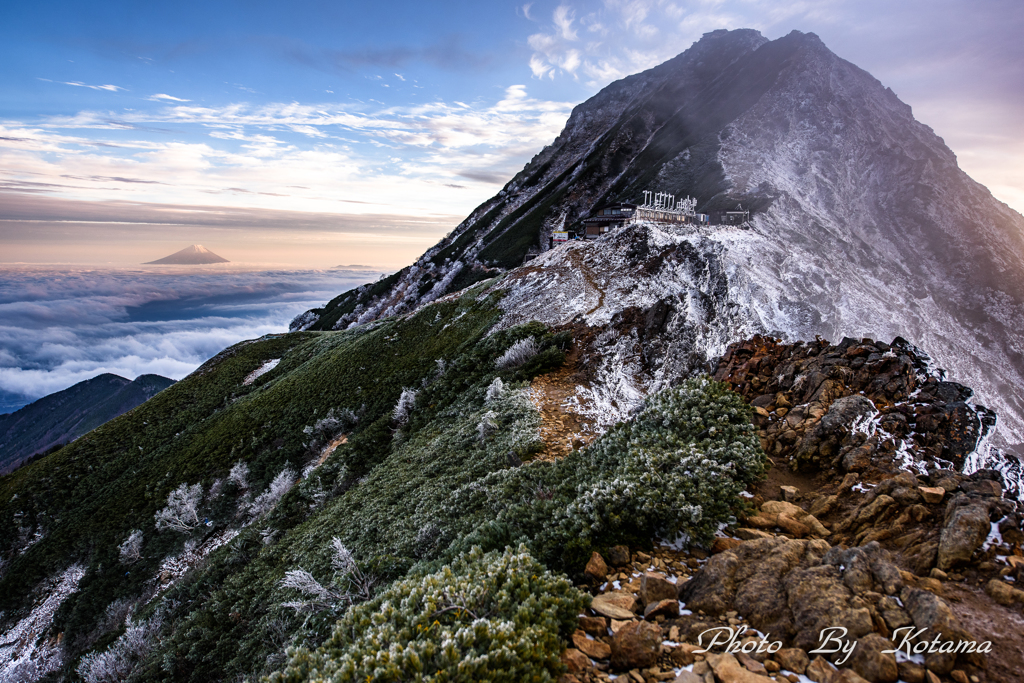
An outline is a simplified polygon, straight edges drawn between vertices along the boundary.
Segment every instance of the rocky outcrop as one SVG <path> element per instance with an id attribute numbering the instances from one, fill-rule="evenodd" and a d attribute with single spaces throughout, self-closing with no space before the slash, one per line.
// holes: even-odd
<path id="1" fill-rule="evenodd" d="M 868 682 L 892 682 L 898 679 L 897 661 L 892 653 L 905 628 L 912 625 L 923 642 L 937 637 L 940 643 L 976 640 L 962 628 L 943 599 L 927 591 L 907 585 L 889 553 L 876 543 L 851 548 L 831 547 L 823 541 L 792 540 L 778 537 L 749 541 L 716 555 L 681 590 L 680 599 L 690 608 L 713 616 L 734 611 L 743 614 L 752 626 L 797 649 L 783 654 L 782 659 L 796 668 L 809 666 L 798 653 L 818 649 L 831 629 L 844 629 L 832 635 L 854 652 L 848 659 L 841 650 L 826 657 L 839 665 L 846 664 Z M 943 652 L 926 661 L 928 668 L 939 673 L 949 673 L 958 663 L 958 656 Z M 976 665 L 983 660 L 961 654 L 962 661 Z"/>
<path id="2" fill-rule="evenodd" d="M 995 414 L 985 408 L 968 403 L 973 394 L 971 388 L 942 380 L 942 372 L 932 369 L 928 355 L 899 337 L 891 343 L 849 339 L 833 345 L 824 340 L 785 344 L 773 338 L 756 336 L 750 340 L 731 345 L 716 366 L 714 376 L 745 396 L 755 409 L 765 451 L 800 468 L 846 472 L 893 472 L 902 467 L 963 469 L 966 459 L 995 422 Z"/>
<path id="3" fill-rule="evenodd" d="M 661 546 L 652 553 L 633 552 L 630 563 L 610 572 L 609 582 L 597 588 L 590 614 L 582 616 L 564 659 L 571 669 L 561 683 L 598 683 L 620 674 L 637 683 L 674 680 L 678 683 L 767 683 L 771 681 L 797 681 L 800 674 L 817 683 L 879 683 L 941 681 L 1010 681 L 1004 674 L 1012 663 L 990 667 L 984 639 L 965 626 L 943 594 L 943 583 L 898 569 L 895 557 L 876 542 L 852 547 L 833 545 L 822 539 L 795 539 L 770 533 L 768 537 L 742 542 L 708 556 L 698 549 L 672 550 Z M 625 606 L 620 619 L 592 616 L 607 599 Z M 1017 590 L 1000 584 L 986 589 L 1002 603 L 1015 605 Z M 652 608 L 667 601 L 686 609 L 654 614 Z M 574 663 L 584 655 L 593 661 L 576 669 Z M 672 670 L 688 669 L 679 676 Z"/>

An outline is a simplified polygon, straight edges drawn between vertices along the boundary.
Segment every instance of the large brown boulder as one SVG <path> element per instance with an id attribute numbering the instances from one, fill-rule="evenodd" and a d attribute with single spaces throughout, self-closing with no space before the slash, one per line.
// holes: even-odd
<path id="1" fill-rule="evenodd" d="M 602 556 L 595 551 L 592 555 L 585 568 L 584 573 L 590 579 L 597 582 L 604 582 L 608 573 L 608 568 Z"/>
<path id="2" fill-rule="evenodd" d="M 711 557 L 703 568 L 681 588 L 680 599 L 693 612 L 700 610 L 713 617 L 735 610 L 753 626 L 775 640 L 809 651 L 819 648 L 823 629 L 838 627 L 846 629 L 843 639 L 847 643 L 858 642 L 857 675 L 874 683 L 896 680 L 896 660 L 880 652 L 895 649 L 887 639 L 898 628 L 925 629 L 929 641 L 937 635 L 944 641 L 974 640 L 962 630 L 946 601 L 930 592 L 906 586 L 888 551 L 875 542 L 851 548 L 831 547 L 824 541 L 795 540 L 775 537 L 748 541 Z M 937 673 L 948 673 L 956 662 L 956 655 L 928 654 L 925 663 Z M 971 655 L 966 661 L 979 667 L 985 663 L 979 655 Z"/>
<path id="3" fill-rule="evenodd" d="M 877 633 L 870 633 L 860 639 L 853 651 L 848 664 L 856 673 L 870 683 L 891 683 L 898 680 L 898 667 L 895 655 L 886 652 L 895 649 L 893 643 Z"/>
<path id="4" fill-rule="evenodd" d="M 733 549 L 714 555 L 696 576 L 685 584 L 680 592 L 680 598 L 692 611 L 702 610 L 710 614 L 719 614 L 733 609 L 747 617 L 754 626 L 777 637 L 787 638 L 793 635 L 792 616 L 785 599 L 784 577 L 793 569 L 802 565 L 817 564 L 829 547 L 825 541 L 792 540 L 779 537 L 769 537 L 745 542 Z"/>
<path id="5" fill-rule="evenodd" d="M 939 540 L 937 565 L 940 570 L 946 571 L 957 564 L 968 561 L 976 550 L 983 544 L 990 531 L 989 515 L 987 506 L 977 504 L 957 507 L 952 513 L 948 522 L 943 529 Z"/>
<path id="6" fill-rule="evenodd" d="M 641 578 L 640 595 L 640 599 L 644 606 L 664 600 L 676 600 L 678 595 L 678 589 L 677 585 L 669 581 L 664 574 L 653 572 L 645 572 Z"/>
<path id="7" fill-rule="evenodd" d="M 901 592 L 901 599 L 907 612 L 911 618 L 915 629 L 925 629 L 919 640 L 931 642 L 938 635 L 940 643 L 966 641 L 977 641 L 974 637 L 963 629 L 949 605 L 941 598 L 926 590 L 907 587 Z M 925 667 L 938 674 L 948 674 L 957 663 L 958 655 L 952 652 L 928 652 L 925 656 Z M 963 654 L 963 659 L 976 665 L 983 665 L 983 658 L 976 654 Z M 893 637 L 898 647 L 902 645 L 901 635 L 894 632 Z"/>
<path id="8" fill-rule="evenodd" d="M 661 651 L 662 635 L 660 626 L 649 622 L 635 621 L 622 627 L 614 636 L 611 643 L 611 665 L 614 670 L 628 670 L 636 668 L 647 668 L 656 663 Z"/>
<path id="9" fill-rule="evenodd" d="M 596 596 L 592 601 L 591 609 L 599 615 L 613 619 L 621 620 L 634 618 L 639 605 L 636 597 L 629 593 L 622 591 L 614 591 Z"/>

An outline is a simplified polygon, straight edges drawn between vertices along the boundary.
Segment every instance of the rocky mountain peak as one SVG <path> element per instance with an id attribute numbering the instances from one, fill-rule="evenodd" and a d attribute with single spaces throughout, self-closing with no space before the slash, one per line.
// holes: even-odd
<path id="1" fill-rule="evenodd" d="M 515 177 L 413 265 L 380 282 L 353 290 L 295 320 L 295 329 L 339 329 L 415 309 L 446 294 L 503 273 L 573 272 L 577 282 L 585 279 L 570 259 L 606 264 L 612 271 L 591 270 L 594 282 L 624 277 L 635 286 L 664 293 L 659 277 L 674 278 L 682 271 L 644 270 L 644 258 L 632 261 L 600 255 L 619 243 L 617 237 L 559 247 L 551 240 L 554 231 L 579 230 L 590 211 L 609 201 L 642 202 L 644 189 L 695 197 L 699 213 L 741 207 L 752 212 L 745 231 L 707 231 L 656 237 L 645 227 L 625 240 L 640 250 L 693 250 L 686 278 L 725 315 L 693 317 L 700 307 L 676 307 L 671 298 L 638 302 L 641 311 L 669 307 L 682 326 L 713 342 L 679 364 L 693 370 L 742 336 L 763 332 L 785 339 L 906 338 L 921 346 L 954 379 L 977 389 L 977 400 L 1000 415 L 995 441 L 1003 446 L 1024 447 L 1024 403 L 1012 388 L 1024 384 L 1024 337 L 1016 322 L 1024 312 L 1024 220 L 957 167 L 955 154 L 895 94 L 870 74 L 832 53 L 816 35 L 796 31 L 771 42 L 753 30 L 709 32 L 690 49 L 661 65 L 615 82 L 574 109 L 562 132 Z M 714 295 L 703 289 L 705 272 L 717 283 Z M 508 282 L 531 282 L 515 274 Z M 592 319 L 588 309 L 573 313 Z M 536 299 L 551 302 L 556 292 Z M 508 300 L 524 300 L 511 291 Z"/>

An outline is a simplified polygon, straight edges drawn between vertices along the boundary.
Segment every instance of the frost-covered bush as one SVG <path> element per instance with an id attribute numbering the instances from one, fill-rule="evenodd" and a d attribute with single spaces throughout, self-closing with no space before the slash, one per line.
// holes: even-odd
<path id="1" fill-rule="evenodd" d="M 203 497 L 203 488 L 201 484 L 189 485 L 183 483 L 169 494 L 166 507 L 158 511 L 155 515 L 157 530 L 169 529 L 183 533 L 189 533 L 201 524 L 198 515 L 198 507 Z"/>
<path id="2" fill-rule="evenodd" d="M 159 619 L 147 621 L 135 622 L 129 619 L 124 633 L 105 651 L 90 653 L 81 658 L 76 671 L 86 683 L 120 683 L 127 680 L 137 666 L 157 643 L 157 637 L 161 624 Z"/>
<path id="3" fill-rule="evenodd" d="M 131 564 L 137 561 L 141 558 L 141 551 L 143 540 L 143 534 L 141 530 L 133 530 L 128 537 L 122 544 L 118 546 L 120 561 L 125 564 Z"/>
<path id="4" fill-rule="evenodd" d="M 313 425 L 306 426 L 303 430 L 303 434 L 312 435 L 315 439 L 328 440 L 333 439 L 337 435 L 353 428 L 359 421 L 358 416 L 351 409 L 345 408 L 339 409 L 331 408 L 325 416 L 315 421 Z"/>
<path id="5" fill-rule="evenodd" d="M 331 519 L 347 520 L 325 535 L 325 540 L 336 534 L 361 560 L 383 555 L 420 559 L 435 559 L 456 537 L 473 529 L 481 518 L 449 508 L 452 491 L 510 466 L 510 452 L 526 459 L 539 445 L 539 412 L 522 386 L 508 385 L 500 397 L 485 405 L 484 396 L 490 382 L 488 377 L 471 389 L 463 391 L 459 399 L 427 425 L 411 431 L 409 437 L 398 445 L 386 463 L 373 470 L 354 488 L 328 505 L 326 513 Z M 480 441 L 478 427 L 487 415 L 495 429 L 484 441 Z"/>
<path id="6" fill-rule="evenodd" d="M 297 476 L 294 470 L 286 466 L 274 479 L 266 490 L 258 496 L 244 508 L 246 513 L 253 517 L 259 517 L 267 513 L 275 507 L 280 500 L 292 487 L 296 483 Z"/>
<path id="7" fill-rule="evenodd" d="M 488 387 L 485 396 L 485 401 L 489 403 L 495 400 L 501 396 L 504 390 L 504 383 L 500 377 L 495 377 L 494 379 Z"/>
<path id="8" fill-rule="evenodd" d="M 393 421 L 401 427 L 408 423 L 411 411 L 415 403 L 417 391 L 409 388 L 404 388 L 397 403 L 394 408 L 392 414 Z"/>
<path id="9" fill-rule="evenodd" d="M 249 466 L 240 460 L 233 466 L 229 472 L 228 480 L 236 485 L 239 490 L 245 491 L 249 489 L 248 477 L 249 475 Z"/>
<path id="10" fill-rule="evenodd" d="M 497 416 L 493 411 L 489 411 L 483 415 L 483 416 L 477 427 L 478 437 L 480 441 L 484 441 L 495 432 L 497 431 L 498 426 L 495 420 Z"/>
<path id="11" fill-rule="evenodd" d="M 373 600 L 351 608 L 337 624 L 332 637 L 316 651 L 300 649 L 291 652 L 288 668 L 269 677 L 272 683 L 300 683 L 311 679 L 341 682 L 447 681 L 553 681 L 563 671 L 558 657 L 564 646 L 561 638 L 573 631 L 578 615 L 590 600 L 565 578 L 549 572 L 522 547 L 484 554 L 479 548 L 474 548 L 437 572 L 424 576 L 413 575 L 391 585 Z"/>
<path id="12" fill-rule="evenodd" d="M 739 492 L 763 475 L 764 455 L 749 420 L 749 407 L 724 385 L 699 377 L 648 399 L 647 407 L 630 422 L 621 423 L 586 448 L 555 462 L 539 462 L 495 472 L 481 480 L 465 484 L 453 494 L 442 516 L 453 519 L 474 519 L 479 526 L 454 543 L 451 553 L 478 543 L 497 548 L 511 542 L 526 542 L 548 565 L 577 571 L 593 547 L 633 538 L 650 538 L 656 534 L 673 539 L 683 532 L 696 542 L 709 543 L 720 523 L 729 519 L 739 504 Z"/>
<path id="13" fill-rule="evenodd" d="M 524 364 L 540 352 L 540 347 L 534 337 L 528 337 L 512 344 L 495 362 L 497 369 L 509 369 L 518 367 Z"/>
<path id="14" fill-rule="evenodd" d="M 332 552 L 331 563 L 333 574 L 330 582 L 326 587 L 315 579 L 311 573 L 303 569 L 287 571 L 284 579 L 280 583 L 281 587 L 299 591 L 304 596 L 304 600 L 284 602 L 282 606 L 301 611 L 321 612 L 326 610 L 338 616 L 351 605 L 366 601 L 372 597 L 376 582 L 376 578 L 359 567 L 351 553 L 336 536 L 332 541 Z"/>

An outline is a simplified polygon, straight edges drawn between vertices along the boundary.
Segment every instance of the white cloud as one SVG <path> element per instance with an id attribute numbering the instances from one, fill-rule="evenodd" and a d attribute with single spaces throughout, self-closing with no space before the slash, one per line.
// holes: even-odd
<path id="1" fill-rule="evenodd" d="M 532 155 L 558 135 L 571 109 L 571 103 L 531 99 L 524 85 L 514 85 L 496 102 L 435 102 L 400 107 L 330 103 L 235 103 L 217 107 L 187 102 L 150 110 L 82 111 L 72 116 L 52 117 L 32 125 L 10 121 L 0 123 L 0 187 L 41 190 L 61 197 L 88 200 L 230 205 L 304 211 L 360 211 L 419 215 L 425 213 L 463 214 L 496 191 L 495 184 L 511 178 Z M 401 162 L 390 161 L 375 148 L 391 149 Z M 296 184 L 309 189 L 301 193 L 287 188 Z M 150 127 L 174 133 L 149 134 Z M 108 130 L 118 130 L 116 138 L 105 135 Z"/>
<path id="2" fill-rule="evenodd" d="M 573 41 L 577 40 L 577 35 L 575 30 L 572 26 L 575 20 L 575 13 L 572 8 L 566 5 L 559 5 L 555 10 L 553 14 L 553 21 L 559 32 L 561 38 L 568 41 Z"/>
<path id="3" fill-rule="evenodd" d="M 161 101 L 186 102 L 190 102 L 191 100 L 176 97 L 166 94 L 155 94 L 146 99 L 153 101 Z"/>
<path id="4" fill-rule="evenodd" d="M 132 270 L 95 270 L 3 269 L 0 278 L 0 390 L 33 400 L 108 371 L 131 379 L 150 372 L 179 380 L 217 352 L 239 341 L 285 330 L 293 316 L 377 275 L 311 271 L 265 273 L 253 272 L 184 275 L 171 269 L 155 272 Z"/>
<path id="5" fill-rule="evenodd" d="M 82 87 L 97 90 L 101 90 L 115 92 L 127 89 L 114 85 L 107 84 L 105 85 L 92 85 L 79 82 L 64 82 L 64 84 L 78 87 Z"/>

